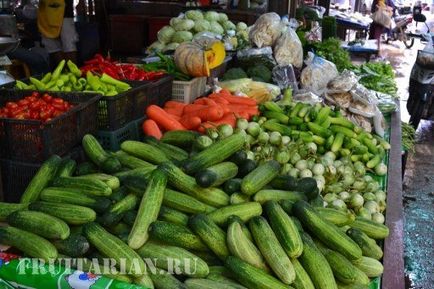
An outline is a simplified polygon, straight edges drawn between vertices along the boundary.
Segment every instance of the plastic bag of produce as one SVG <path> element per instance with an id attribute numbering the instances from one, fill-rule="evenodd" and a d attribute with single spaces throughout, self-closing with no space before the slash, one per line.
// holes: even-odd
<path id="1" fill-rule="evenodd" d="M 165 27 L 161 28 L 157 34 L 157 37 L 160 42 L 164 44 L 170 43 L 172 38 L 176 31 L 175 30 L 175 29 L 170 26 L 163 26 Z"/>
<path id="2" fill-rule="evenodd" d="M 396 111 L 397 109 L 397 105 L 394 99 L 391 95 L 378 92 L 374 92 L 377 98 L 377 106 L 382 113 L 385 114 L 389 114 Z"/>
<path id="3" fill-rule="evenodd" d="M 293 96 L 293 101 L 297 102 L 301 102 L 311 104 L 313 105 L 317 103 L 321 103 L 322 102 L 322 98 L 318 95 L 310 91 L 304 90 L 298 90 Z"/>
<path id="4" fill-rule="evenodd" d="M 303 70 L 301 74 L 301 82 L 302 88 L 309 90 L 313 92 L 318 95 L 322 95 L 326 91 L 328 82 L 338 76 L 338 72 L 335 64 L 322 58 L 317 56 L 309 51 L 308 56 L 305 62 L 306 66 Z"/>
<path id="5" fill-rule="evenodd" d="M 280 35 L 281 35 L 282 27 L 280 16 L 276 13 L 272 12 L 271 13 L 267 13 L 260 16 L 252 28 L 249 33 L 249 38 L 256 46 L 260 48 L 264 46 L 272 46 Z"/>
<path id="6" fill-rule="evenodd" d="M 353 71 L 347 70 L 345 69 L 342 73 L 328 83 L 327 87 L 328 91 L 326 91 L 330 94 L 337 93 L 342 93 L 350 91 L 354 86 L 358 83 L 359 79 Z"/>
<path id="7" fill-rule="evenodd" d="M 274 47 L 274 56 L 278 64 L 283 66 L 288 65 L 292 65 L 298 68 L 301 68 L 303 64 L 303 49 L 302 44 L 298 36 L 294 30 L 288 27 L 287 27 L 286 31 L 282 33 L 280 37 L 278 38 Z"/>
<path id="8" fill-rule="evenodd" d="M 249 67 L 257 65 L 262 64 L 266 66 L 271 70 L 277 65 L 273 56 L 273 52 L 271 47 L 264 47 L 262 48 L 252 48 L 240 50 L 237 53 L 237 58 L 239 63 L 241 67 L 247 70 Z"/>
<path id="9" fill-rule="evenodd" d="M 291 88 L 293 92 L 299 91 L 298 90 L 298 85 L 292 65 L 289 65 L 285 66 L 276 66 L 272 71 L 272 76 L 273 82 L 277 84 L 281 89 L 290 88 Z"/>

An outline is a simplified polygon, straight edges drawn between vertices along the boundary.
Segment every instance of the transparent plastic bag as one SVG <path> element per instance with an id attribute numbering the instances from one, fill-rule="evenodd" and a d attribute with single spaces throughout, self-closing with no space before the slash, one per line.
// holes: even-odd
<path id="1" fill-rule="evenodd" d="M 294 30 L 289 27 L 287 27 L 286 31 L 282 33 L 282 35 L 278 38 L 274 47 L 274 56 L 278 64 L 283 66 L 286 65 L 292 65 L 298 68 L 301 68 L 303 64 L 303 49 L 302 44 L 298 36 Z"/>
<path id="2" fill-rule="evenodd" d="M 310 91 L 306 90 L 298 90 L 293 96 L 293 101 L 297 102 L 301 102 L 311 104 L 313 105 L 317 103 L 321 103 L 323 101 L 321 97 L 318 95 Z"/>
<path id="3" fill-rule="evenodd" d="M 382 113 L 384 114 L 388 114 L 396 111 L 398 107 L 393 97 L 387 94 L 382 93 L 378 92 L 375 92 L 375 94 L 377 98 L 377 106 Z"/>
<path id="4" fill-rule="evenodd" d="M 330 81 L 327 86 L 328 91 L 326 91 L 330 94 L 337 93 L 342 93 L 350 91 L 358 82 L 359 81 L 359 77 L 353 72 L 345 69 L 340 75 Z"/>
<path id="5" fill-rule="evenodd" d="M 326 91 L 328 82 L 333 79 L 339 75 L 337 70 L 335 64 L 322 58 L 317 56 L 310 51 L 306 60 L 305 61 L 306 66 L 303 70 L 301 74 L 301 82 L 302 88 L 309 90 L 313 92 L 318 95 L 322 95 Z"/>
<path id="6" fill-rule="evenodd" d="M 273 77 L 273 81 L 282 89 L 291 88 L 294 93 L 298 90 L 298 85 L 292 65 L 288 65 L 286 66 L 277 66 L 273 69 L 272 73 Z"/>
<path id="7" fill-rule="evenodd" d="M 264 46 L 272 46 L 280 35 L 282 30 L 281 17 L 276 13 L 272 12 L 261 15 L 256 22 L 249 32 L 249 38 L 256 46 L 260 48 Z"/>

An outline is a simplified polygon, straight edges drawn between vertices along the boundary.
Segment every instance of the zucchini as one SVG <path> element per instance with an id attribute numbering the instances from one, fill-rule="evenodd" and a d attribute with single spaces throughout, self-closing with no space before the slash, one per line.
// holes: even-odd
<path id="1" fill-rule="evenodd" d="M 118 159 L 114 156 L 109 155 L 102 147 L 94 136 L 88 134 L 83 137 L 82 142 L 83 148 L 85 152 L 89 159 L 104 171 L 108 173 L 112 173 L 117 172 L 121 169 L 122 166 Z"/>
<path id="2" fill-rule="evenodd" d="M 57 250 L 55 246 L 45 239 L 33 233 L 29 232 L 10 226 L 6 227 L 0 227 L 0 243 L 4 245 L 8 245 L 13 247 L 19 250 L 29 256 L 33 258 L 40 258 L 47 261 L 57 258 L 58 254 Z"/>
<path id="3" fill-rule="evenodd" d="M 245 140 L 243 134 L 234 134 L 226 138 L 218 141 L 213 144 L 209 147 L 200 152 L 189 159 L 183 164 L 183 168 L 187 174 L 192 174 L 196 173 L 201 170 L 224 161 L 226 159 L 242 148 Z"/>
<path id="4" fill-rule="evenodd" d="M 257 268 L 238 258 L 233 256 L 230 256 L 225 259 L 225 265 L 234 275 L 236 280 L 242 284 L 250 289 L 290 289 L 293 288 L 288 286 L 269 274 L 262 270 Z"/>
<path id="5" fill-rule="evenodd" d="M 162 171 L 157 169 L 151 175 L 149 183 L 140 203 L 137 216 L 130 233 L 128 240 L 128 244 L 131 248 L 136 249 L 140 248 L 148 239 L 149 235 L 148 231 L 150 224 L 157 219 L 162 203 L 167 181 L 166 175 Z"/>
<path id="6" fill-rule="evenodd" d="M 270 160 L 260 165 L 252 171 L 246 176 L 243 179 L 241 186 L 241 190 L 243 194 L 249 195 L 253 195 L 274 179 L 278 175 L 280 171 L 280 164 L 274 160 Z"/>
<path id="7" fill-rule="evenodd" d="M 184 130 L 182 131 L 177 130 L 165 132 L 160 141 L 164 143 L 166 143 L 180 147 L 189 148 L 190 148 L 192 144 L 195 140 L 200 134 L 194 131 Z"/>
<path id="8" fill-rule="evenodd" d="M 272 270 L 281 281 L 286 284 L 290 284 L 294 281 L 295 277 L 295 273 L 294 268 L 289 258 L 280 244 L 277 238 L 272 229 L 264 217 L 253 217 L 249 223 L 250 229 L 257 245 L 260 251 L 271 268 Z"/>
<path id="9" fill-rule="evenodd" d="M 59 253 L 66 255 L 70 257 L 81 257 L 83 256 L 89 251 L 90 245 L 86 238 L 84 236 L 77 234 L 71 234 L 69 237 L 64 240 L 56 240 L 52 242 L 53 244 L 57 249 Z"/>
<path id="10" fill-rule="evenodd" d="M 163 205 L 180 211 L 188 214 L 207 213 L 214 211 L 216 208 L 206 204 L 186 194 L 181 193 L 170 189 L 166 189 L 164 195 L 163 201 Z"/>
<path id="11" fill-rule="evenodd" d="M 260 204 L 256 202 L 247 202 L 241 204 L 231 205 L 217 209 L 210 213 L 208 213 L 208 217 L 214 222 L 218 225 L 221 226 L 226 224 L 228 219 L 231 215 L 235 215 L 241 218 L 243 222 L 246 222 L 253 217 L 262 215 L 262 208 Z"/>
<path id="12" fill-rule="evenodd" d="M 297 180 L 293 177 L 288 175 L 279 175 L 272 180 L 270 184 L 274 189 L 282 190 L 291 191 L 295 190 L 297 184 Z"/>
<path id="13" fill-rule="evenodd" d="M 306 196 L 304 193 L 292 191 L 277 190 L 271 189 L 265 189 L 259 191 L 253 196 L 253 200 L 262 204 L 268 201 L 275 201 L 288 200 L 294 202 L 301 200 L 307 200 Z"/>
<path id="14" fill-rule="evenodd" d="M 198 185 L 205 188 L 218 186 L 224 183 L 224 182 L 233 178 L 238 175 L 238 168 L 236 164 L 231 162 L 224 162 L 217 164 L 195 174 L 195 178 Z"/>
<path id="15" fill-rule="evenodd" d="M 370 220 L 360 217 L 356 217 L 355 221 L 351 224 L 351 228 L 356 228 L 362 231 L 368 236 L 371 238 L 376 239 L 385 239 L 389 234 L 389 228 L 386 226 Z"/>
<path id="16" fill-rule="evenodd" d="M 310 278 L 316 289 L 337 289 L 337 285 L 333 275 L 333 272 L 326 258 L 322 255 L 321 251 L 317 248 L 310 236 L 303 232 L 301 235 L 303 242 L 303 253 L 298 259 L 305 270 L 308 274 Z"/>
<path id="17" fill-rule="evenodd" d="M 126 141 L 121 144 L 121 149 L 127 153 L 141 159 L 149 162 L 153 164 L 159 164 L 170 160 L 163 151 L 151 145 L 147 144 L 137 141 Z"/>
<path id="18" fill-rule="evenodd" d="M 122 165 L 130 169 L 147 168 L 155 168 L 155 165 L 128 154 L 121 150 L 115 153 L 116 156 Z"/>
<path id="19" fill-rule="evenodd" d="M 30 182 L 20 199 L 20 203 L 30 203 L 38 200 L 40 194 L 43 189 L 48 186 L 48 184 L 52 181 L 55 176 L 56 172 L 59 167 L 61 163 L 61 159 L 58 155 L 54 155 L 44 162 Z"/>
<path id="20" fill-rule="evenodd" d="M 228 194 L 232 194 L 240 191 L 241 189 L 241 185 L 242 179 L 237 178 L 233 178 L 225 182 L 223 186 L 223 190 Z"/>
<path id="21" fill-rule="evenodd" d="M 353 262 L 354 265 L 359 269 L 364 272 L 367 276 L 372 278 L 380 276 L 383 273 L 384 269 L 383 265 L 377 260 L 373 258 L 362 256 L 362 258 Z"/>
<path id="22" fill-rule="evenodd" d="M 107 184 L 100 180 L 96 179 L 91 179 L 76 177 L 60 177 L 53 182 L 53 186 L 59 187 L 70 188 L 74 188 L 79 189 L 86 193 L 90 195 L 101 196 L 108 196 L 112 194 L 112 190 Z"/>
<path id="23" fill-rule="evenodd" d="M 213 222 L 211 218 L 203 214 L 199 214 L 192 217 L 189 221 L 189 225 L 192 229 L 217 256 L 223 261 L 229 254 L 229 250 L 226 243 L 226 232 L 219 228 L 217 224 Z"/>
<path id="24" fill-rule="evenodd" d="M 246 194 L 238 193 L 233 193 L 230 197 L 230 204 L 233 205 L 238 204 L 245 203 L 250 201 L 250 196 L 244 195 Z"/>
<path id="25" fill-rule="evenodd" d="M 98 167 L 94 164 L 90 162 L 84 162 L 80 164 L 79 164 L 76 169 L 76 174 L 77 176 L 90 174 L 99 172 Z"/>
<path id="26" fill-rule="evenodd" d="M 153 283 L 155 288 L 160 289 L 187 289 L 187 287 L 180 281 L 171 274 L 161 269 L 158 269 L 157 272 L 151 272 L 154 270 L 149 270 L 149 276 L 151 279 Z"/>
<path id="27" fill-rule="evenodd" d="M 246 287 L 239 285 L 234 285 L 227 283 L 219 281 L 215 281 L 207 279 L 201 279 L 195 278 L 197 279 L 188 279 L 184 282 L 188 289 L 247 289 Z"/>
<path id="28" fill-rule="evenodd" d="M 111 191 L 118 189 L 120 186 L 120 181 L 117 177 L 110 175 L 109 175 L 102 173 L 93 173 L 95 174 L 84 175 L 76 177 L 76 178 L 85 179 L 94 179 L 103 181 L 108 186 L 113 190 Z"/>
<path id="29" fill-rule="evenodd" d="M 12 213 L 18 211 L 27 210 L 29 205 L 28 203 L 12 203 L 0 202 L 0 222 L 5 221 L 7 216 Z"/>
<path id="30" fill-rule="evenodd" d="M 344 226 L 349 225 L 355 220 L 355 216 L 352 213 L 330 208 L 317 207 L 316 209 L 319 214 L 322 217 L 326 220 L 340 227 Z"/>
<path id="31" fill-rule="evenodd" d="M 297 201 L 294 205 L 292 210 L 294 214 L 303 224 L 310 231 L 321 241 L 330 248 L 341 253 L 351 261 L 358 259 L 362 256 L 361 250 L 356 243 L 343 232 L 335 225 L 324 220 L 315 210 L 311 205 L 304 201 Z"/>
<path id="32" fill-rule="evenodd" d="M 237 177 L 239 178 L 243 178 L 251 172 L 257 167 L 257 163 L 253 160 L 249 159 L 244 160 L 239 166 L 238 174 Z"/>
<path id="33" fill-rule="evenodd" d="M 146 273 L 146 267 L 144 262 L 142 258 L 132 249 L 126 244 L 118 238 L 114 236 L 108 232 L 102 227 L 96 223 L 89 223 L 83 226 L 83 232 L 88 241 L 100 252 L 107 257 L 112 258 L 118 263 L 122 262 L 129 270 L 130 274 L 134 276 L 140 276 Z"/>
<path id="34" fill-rule="evenodd" d="M 111 200 L 107 198 L 101 197 L 97 197 L 89 195 L 84 194 L 78 189 L 73 188 L 53 187 L 48 187 L 43 190 L 40 195 L 40 199 L 47 202 L 60 203 L 78 205 L 91 208 L 97 212 L 101 213 L 105 211 L 109 208 L 111 204 Z"/>
<path id="35" fill-rule="evenodd" d="M 8 224 L 12 226 L 38 235 L 45 238 L 50 239 L 60 239 L 65 240 L 70 234 L 70 229 L 68 225 L 62 220 L 44 213 L 35 211 L 19 211 L 11 214 L 7 217 Z"/>
<path id="36" fill-rule="evenodd" d="M 167 222 L 161 221 L 156 221 L 151 224 L 150 229 L 150 235 L 155 239 L 166 243 L 171 245 L 184 248 L 189 250 L 208 251 L 208 247 L 203 243 L 201 239 L 185 226 L 175 224 Z"/>
<path id="37" fill-rule="evenodd" d="M 280 205 L 274 201 L 268 201 L 265 205 L 265 209 L 272 228 L 274 232 L 282 247 L 290 258 L 296 258 L 300 256 L 303 250 L 303 243 L 300 235 L 296 226 L 293 221 L 291 217 L 287 215 Z"/>
<path id="38" fill-rule="evenodd" d="M 235 256 L 255 267 L 263 270 L 268 272 L 269 269 L 261 253 L 251 240 L 247 237 L 243 231 L 242 225 L 237 220 L 233 220 L 228 226 L 227 235 L 227 243 L 229 250 L 233 256 Z"/>
<path id="39" fill-rule="evenodd" d="M 173 163 L 168 162 L 161 165 L 160 167 L 167 175 L 169 184 L 173 187 L 209 205 L 216 207 L 220 207 L 225 206 L 229 204 L 229 196 L 221 190 L 217 188 L 202 188 L 196 184 L 196 182 L 194 178 L 184 173 L 180 168 L 176 167 Z"/>
<path id="40" fill-rule="evenodd" d="M 144 258 L 150 258 L 155 261 L 155 265 L 159 268 L 163 269 L 168 270 L 168 267 L 172 265 L 173 260 L 177 260 L 177 271 L 183 275 L 200 278 L 205 277 L 209 274 L 209 268 L 205 261 L 201 259 L 197 256 L 184 249 L 179 247 L 157 244 L 153 242 L 148 242 L 139 249 L 137 251 L 140 256 Z M 195 270 L 191 270 L 191 264 L 195 264 Z"/>
<path id="41" fill-rule="evenodd" d="M 309 275 L 306 271 L 301 264 L 298 259 L 294 258 L 292 261 L 296 275 L 293 285 L 295 289 L 315 289 L 315 288 Z"/>
<path id="42" fill-rule="evenodd" d="M 73 175 L 76 169 L 77 165 L 76 161 L 75 161 L 71 159 L 66 159 L 62 160 L 60 165 L 56 173 L 56 174 L 55 178 L 60 177 L 69 177 Z"/>
<path id="43" fill-rule="evenodd" d="M 188 153 L 184 150 L 178 147 L 166 143 L 160 142 L 156 139 L 153 137 L 146 136 L 148 137 L 145 137 L 145 143 L 149 144 L 161 150 L 167 157 L 173 161 L 182 161 L 188 158 Z"/>
<path id="44" fill-rule="evenodd" d="M 377 245 L 376 241 L 368 236 L 362 231 L 358 229 L 354 228 L 352 228 L 347 231 L 347 235 L 356 242 L 361 249 L 362 251 L 363 256 L 365 256 L 373 258 L 377 260 L 380 260 L 383 256 L 383 252 L 380 246 Z"/>
<path id="45" fill-rule="evenodd" d="M 187 225 L 188 221 L 188 216 L 185 214 L 177 210 L 169 208 L 170 207 L 161 206 L 158 218 L 160 220 L 168 222 L 175 224 L 183 225 Z"/>
<path id="46" fill-rule="evenodd" d="M 39 201 L 29 205 L 29 209 L 32 210 L 42 212 L 58 218 L 64 220 L 67 224 L 74 225 L 79 225 L 94 221 L 96 219 L 96 215 L 95 211 L 89 208 L 81 206 L 69 204 L 48 202 Z"/>

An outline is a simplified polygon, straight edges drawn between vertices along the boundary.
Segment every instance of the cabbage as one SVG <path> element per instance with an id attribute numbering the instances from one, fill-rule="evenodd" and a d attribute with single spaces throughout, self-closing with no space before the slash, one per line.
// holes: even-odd
<path id="1" fill-rule="evenodd" d="M 242 22 L 238 22 L 236 27 L 237 31 L 240 31 L 247 30 L 248 27 L 246 23 Z"/>
<path id="2" fill-rule="evenodd" d="M 161 41 L 156 41 L 150 45 L 147 49 L 146 51 L 149 55 L 150 54 L 154 52 L 158 52 L 162 51 L 165 47 L 165 44 L 160 42 Z"/>
<path id="3" fill-rule="evenodd" d="M 211 22 L 212 21 L 219 21 L 220 18 L 219 13 L 218 13 L 214 11 L 209 11 L 205 13 L 205 19 Z"/>
<path id="4" fill-rule="evenodd" d="M 176 43 L 180 43 L 188 41 L 191 41 L 193 37 L 193 35 L 191 32 L 187 31 L 178 31 L 173 35 L 172 40 L 172 42 Z"/>
<path id="5" fill-rule="evenodd" d="M 204 17 L 201 11 L 199 10 L 190 10 L 185 13 L 185 17 L 188 19 L 196 21 L 199 20 L 203 19 Z"/>
<path id="6" fill-rule="evenodd" d="M 211 27 L 210 23 L 206 20 L 198 20 L 195 22 L 194 29 L 197 32 L 207 31 L 210 31 Z"/>
<path id="7" fill-rule="evenodd" d="M 158 32 L 157 37 L 160 42 L 165 44 L 170 43 L 171 39 L 175 32 L 175 30 L 170 26 L 165 26 Z"/>
<path id="8" fill-rule="evenodd" d="M 172 27 L 177 31 L 188 31 L 190 30 L 194 27 L 195 23 L 195 22 L 189 19 L 182 19 L 181 21 Z"/>
<path id="9" fill-rule="evenodd" d="M 222 25 L 225 30 L 226 31 L 230 30 L 234 30 L 236 29 L 236 25 L 232 22 L 231 21 L 227 21 L 222 24 Z"/>
<path id="10" fill-rule="evenodd" d="M 172 42 L 172 43 L 167 44 L 164 48 L 163 50 L 162 48 L 162 52 L 164 52 L 176 50 L 176 49 L 179 45 L 179 43 Z"/>
<path id="11" fill-rule="evenodd" d="M 228 16 L 224 13 L 219 13 L 219 17 L 218 21 L 222 23 L 226 22 L 227 20 L 228 22 Z"/>
<path id="12" fill-rule="evenodd" d="M 211 21 L 213 22 L 210 22 L 211 27 L 210 31 L 217 34 L 221 35 L 224 34 L 224 30 L 222 26 L 216 21 Z"/>
<path id="13" fill-rule="evenodd" d="M 178 24 L 183 20 L 184 20 L 183 17 L 175 17 L 171 19 L 170 22 L 170 26 L 174 27 Z"/>

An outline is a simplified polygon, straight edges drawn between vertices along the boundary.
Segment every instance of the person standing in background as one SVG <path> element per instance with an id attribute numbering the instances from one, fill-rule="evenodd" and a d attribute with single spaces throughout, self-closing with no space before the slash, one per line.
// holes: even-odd
<path id="1" fill-rule="evenodd" d="M 369 39 L 376 39 L 380 42 L 381 35 L 384 33 L 388 32 L 389 29 L 378 23 L 374 22 L 372 22 L 370 26 L 369 35 Z M 371 13 L 375 13 L 379 8 L 380 7 L 388 7 L 393 11 L 396 9 L 392 0 L 375 0 L 372 2 L 371 9 Z"/>
<path id="2" fill-rule="evenodd" d="M 77 49 L 78 35 L 75 28 L 74 19 L 74 11 L 73 0 L 40 0 L 38 12 L 38 27 L 42 37 L 42 44 L 50 55 L 50 63 L 53 68 L 63 59 L 77 62 Z"/>

